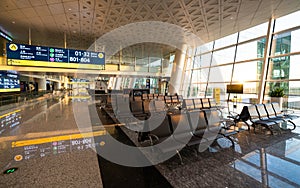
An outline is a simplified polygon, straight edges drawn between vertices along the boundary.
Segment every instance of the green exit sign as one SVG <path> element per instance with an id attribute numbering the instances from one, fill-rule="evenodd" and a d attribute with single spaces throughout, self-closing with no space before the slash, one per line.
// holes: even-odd
<path id="1" fill-rule="evenodd" d="M 15 168 L 11 168 L 4 171 L 3 174 L 9 174 L 13 173 L 17 170 L 19 169 L 17 168 L 13 167 Z"/>

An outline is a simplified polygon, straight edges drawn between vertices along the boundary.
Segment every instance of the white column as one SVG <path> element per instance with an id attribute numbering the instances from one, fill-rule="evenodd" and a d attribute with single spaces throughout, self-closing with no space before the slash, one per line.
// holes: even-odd
<path id="1" fill-rule="evenodd" d="M 264 94 L 266 81 L 268 67 L 269 57 L 269 53 L 272 47 L 271 45 L 272 43 L 272 29 L 274 26 L 274 20 L 272 17 L 269 21 L 268 29 L 267 33 L 265 49 L 264 55 L 264 59 L 263 63 L 262 68 L 260 83 L 258 93 L 258 103 L 262 103 L 264 98 Z"/>
<path id="2" fill-rule="evenodd" d="M 130 79 L 128 88 L 134 88 L 134 83 L 135 85 L 136 78 L 132 78 L 132 76 Z"/>
<path id="3" fill-rule="evenodd" d="M 116 77 L 115 84 L 115 88 L 113 89 L 119 90 L 120 90 L 120 89 L 122 82 L 122 77 Z"/>
<path id="4" fill-rule="evenodd" d="M 179 93 L 181 80 L 182 78 L 182 74 L 184 69 L 184 65 L 186 57 L 187 47 L 185 44 L 182 48 L 182 51 L 177 49 L 175 53 L 175 57 L 171 74 L 171 76 L 169 84 L 169 88 L 168 90 L 170 94 Z"/>
<path id="5" fill-rule="evenodd" d="M 38 88 L 39 91 L 46 90 L 46 79 L 44 78 L 39 78 L 38 80 L 37 78 Z"/>

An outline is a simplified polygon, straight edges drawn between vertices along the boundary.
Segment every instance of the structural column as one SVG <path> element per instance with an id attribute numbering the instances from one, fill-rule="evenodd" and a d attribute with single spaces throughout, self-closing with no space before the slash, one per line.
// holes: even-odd
<path id="1" fill-rule="evenodd" d="M 43 91 L 46 90 L 46 79 L 44 78 L 39 78 L 38 80 L 37 78 L 38 85 L 38 89 L 39 91 Z"/>
<path id="2" fill-rule="evenodd" d="M 267 33 L 265 49 L 264 56 L 264 60 L 263 60 L 261 76 L 258 93 L 258 103 L 262 103 L 264 98 L 264 94 L 266 81 L 268 70 L 269 59 L 272 43 L 272 36 L 274 25 L 274 20 L 272 17 L 269 21 L 268 29 Z"/>
<path id="3" fill-rule="evenodd" d="M 172 73 L 171 71 L 171 76 L 169 84 L 169 93 L 174 94 L 174 93 L 178 93 L 179 95 L 181 81 L 184 69 L 185 60 L 186 58 L 187 47 L 185 44 L 182 48 L 182 51 L 178 49 L 176 50 L 175 54 L 175 58 L 173 64 Z"/>

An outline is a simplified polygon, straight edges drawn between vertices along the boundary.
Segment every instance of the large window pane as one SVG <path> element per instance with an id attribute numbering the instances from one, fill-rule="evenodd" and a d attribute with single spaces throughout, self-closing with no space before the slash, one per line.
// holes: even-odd
<path id="1" fill-rule="evenodd" d="M 290 56 L 290 60 L 289 67 L 290 65 L 289 79 L 300 79 L 300 75 L 299 71 L 300 69 L 300 55 L 293 55 L 295 56 Z"/>
<path id="2" fill-rule="evenodd" d="M 190 88 L 189 89 L 188 97 L 194 98 L 197 97 L 204 97 L 205 95 L 206 84 L 192 83 Z"/>
<path id="3" fill-rule="evenodd" d="M 293 30 L 295 31 L 291 31 L 275 35 L 274 34 L 272 45 L 272 54 L 273 56 L 290 53 L 295 52 L 300 52 L 300 42 L 299 44 L 300 36 L 300 30 Z"/>
<path id="4" fill-rule="evenodd" d="M 283 98 L 283 107 L 286 108 L 300 109 L 300 81 L 295 81 L 283 82 L 277 81 L 279 82 L 267 82 L 266 87 L 265 96 L 265 100 L 270 101 L 269 93 L 272 88 L 277 87 L 283 87 L 284 89 L 285 96 Z"/>
<path id="5" fill-rule="evenodd" d="M 232 65 L 220 66 L 211 68 L 210 71 L 209 82 L 230 82 L 232 73 L 232 66 L 234 65 L 230 64 Z"/>
<path id="6" fill-rule="evenodd" d="M 235 64 L 233 76 L 233 81 L 236 82 L 241 82 L 250 81 L 259 80 L 261 76 L 261 71 L 262 61 L 251 61 L 253 62 L 249 62 L 243 63 Z M 248 74 L 245 74 L 246 73 Z"/>
<path id="7" fill-rule="evenodd" d="M 194 66 L 191 68 L 196 68 L 200 67 L 200 55 L 196 56 L 194 58 Z"/>
<path id="8" fill-rule="evenodd" d="M 281 79 L 282 80 L 295 79 L 300 79 L 300 73 L 299 75 L 300 65 L 300 55 L 296 55 L 292 56 L 285 56 L 276 58 L 272 58 L 269 65 L 268 78 L 268 80 L 278 80 L 279 83 Z M 276 83 L 272 82 L 274 83 L 270 83 L 269 87 L 272 89 L 274 87 L 279 87 L 277 86 L 283 87 L 287 92 L 289 87 L 291 87 L 288 82 L 281 82 L 280 84 Z"/>
<path id="9" fill-rule="evenodd" d="M 212 66 L 213 65 L 217 65 L 229 63 L 233 63 L 234 61 L 235 47 L 230 47 L 232 48 L 227 48 L 219 51 L 215 51 L 213 54 Z"/>
<path id="10" fill-rule="evenodd" d="M 220 89 L 220 101 L 226 101 L 228 96 L 228 94 L 226 92 L 226 85 L 228 84 L 224 83 L 209 83 L 207 87 L 207 91 L 206 96 L 208 98 L 214 98 L 214 93 L 215 91 Z"/>
<path id="11" fill-rule="evenodd" d="M 213 41 L 202 45 L 198 47 L 197 46 L 196 53 L 196 54 L 200 54 L 210 51 L 214 50 L 213 49 Z"/>
<path id="12" fill-rule="evenodd" d="M 241 61 L 253 59 L 260 58 L 262 58 L 264 53 L 265 45 L 265 38 L 262 39 L 257 41 L 255 41 L 251 42 L 240 45 L 238 45 L 237 50 L 236 58 L 236 62 Z"/>
<path id="13" fill-rule="evenodd" d="M 268 25 L 267 21 L 266 23 L 261 24 L 257 26 L 250 28 L 240 32 L 239 37 L 239 42 L 241 42 L 255 38 L 262 36 L 265 36 L 267 33 Z"/>
<path id="14" fill-rule="evenodd" d="M 300 22 L 298 21 L 300 16 L 300 11 L 297 11 L 297 12 L 281 17 L 277 19 L 276 18 L 275 27 L 275 32 L 283 30 L 290 28 L 295 27 L 300 25 Z"/>
<path id="15" fill-rule="evenodd" d="M 196 55 L 194 62 L 195 62 L 194 67 L 194 68 L 201 67 L 206 67 L 210 66 L 211 58 L 211 53 L 207 53 L 209 54 L 205 54 L 197 56 Z"/>
<path id="16" fill-rule="evenodd" d="M 216 49 L 220 48 L 234 44 L 236 44 L 237 40 L 237 37 L 238 33 L 236 33 L 231 35 L 230 35 L 222 38 L 215 41 L 215 44 L 214 49 Z"/>
<path id="17" fill-rule="evenodd" d="M 243 98 L 251 98 L 249 97 L 253 98 L 253 95 L 247 95 L 250 94 L 255 94 L 255 95 L 257 99 L 257 95 L 259 86 L 259 82 L 244 82 L 243 85 Z"/>
<path id="18" fill-rule="evenodd" d="M 208 74 L 209 72 L 209 68 L 205 68 L 207 69 L 193 70 L 192 77 L 192 83 L 199 82 L 207 82 Z"/>
<path id="19" fill-rule="evenodd" d="M 132 65 L 121 65 L 120 67 L 120 71 L 134 71 L 134 66 Z"/>

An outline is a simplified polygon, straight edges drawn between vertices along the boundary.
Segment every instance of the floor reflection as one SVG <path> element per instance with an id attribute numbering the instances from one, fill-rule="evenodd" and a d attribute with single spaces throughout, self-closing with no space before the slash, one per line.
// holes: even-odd
<path id="1" fill-rule="evenodd" d="M 105 144 L 105 140 L 106 130 L 100 130 L 98 131 L 66 135 L 56 136 L 52 137 L 40 138 L 28 140 L 24 140 L 11 142 L 6 142 L 5 146 L 1 143 L 2 147 L 0 147 L 2 151 L 0 154 L 0 160 L 1 162 L 0 169 L 3 170 L 9 166 L 15 165 L 20 165 L 19 162 L 26 160 L 34 159 L 38 158 L 49 157 L 60 154 L 69 153 L 91 149 L 95 150 L 96 147 L 103 147 Z"/>
<path id="2" fill-rule="evenodd" d="M 295 137 L 288 140 L 280 142 L 276 144 L 265 149 L 256 150 L 233 162 L 231 166 L 237 170 L 253 178 L 262 183 L 263 186 L 268 187 L 280 188 L 285 187 L 300 187 L 300 144 L 300 139 Z"/>

